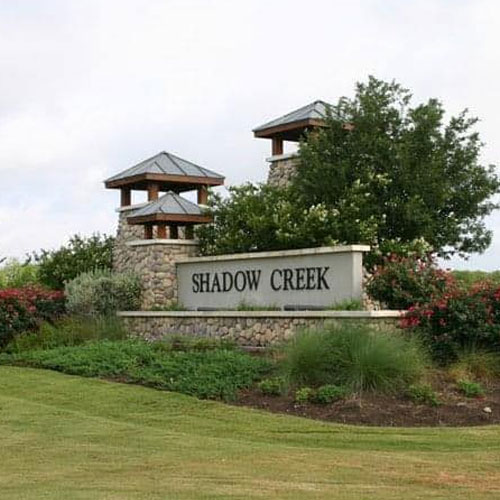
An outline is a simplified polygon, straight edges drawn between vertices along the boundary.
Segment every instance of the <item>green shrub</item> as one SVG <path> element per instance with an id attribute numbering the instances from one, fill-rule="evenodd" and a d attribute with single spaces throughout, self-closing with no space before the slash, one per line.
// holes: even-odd
<path id="1" fill-rule="evenodd" d="M 350 392 L 344 387 L 339 386 L 335 385 L 325 385 L 318 388 L 314 396 L 314 402 L 321 404 L 330 404 L 338 400 L 345 398 Z"/>
<path id="2" fill-rule="evenodd" d="M 485 282 L 489 282 L 496 286 L 500 286 L 500 271 L 484 272 L 486 271 L 463 271 L 454 270 L 452 273 L 457 282 L 461 284 L 467 288 L 471 288 L 478 283 Z"/>
<path id="3" fill-rule="evenodd" d="M 204 351 L 221 349 L 228 350 L 234 350 L 236 346 L 235 342 L 231 340 L 183 335 L 173 335 L 157 343 L 159 349 L 163 349 L 168 352 L 173 351 L 183 351 L 187 352 L 194 351 Z"/>
<path id="4" fill-rule="evenodd" d="M 268 373 L 271 367 L 270 362 L 262 358 L 251 356 L 238 350 L 219 349 L 204 351 L 176 351 L 166 352 L 161 344 L 136 339 L 132 340 L 112 341 L 105 340 L 85 343 L 79 346 L 61 347 L 45 350 L 35 350 L 18 353 L 0 355 L 0 363 L 12 364 L 57 370 L 65 373 L 89 377 L 117 378 L 122 381 L 141 384 L 164 390 L 179 392 L 203 398 L 230 400 L 235 398 L 238 390 L 249 387 Z"/>
<path id="5" fill-rule="evenodd" d="M 287 384 L 284 378 L 280 377 L 273 377 L 271 378 L 267 378 L 258 383 L 258 388 L 264 395 L 277 396 L 284 394 L 287 390 Z"/>
<path id="6" fill-rule="evenodd" d="M 464 379 L 477 379 L 485 381 L 497 380 L 500 376 L 500 353 L 494 352 L 471 350 L 459 354 L 458 360 L 449 367 L 449 372 L 455 380 Z"/>
<path id="7" fill-rule="evenodd" d="M 437 395 L 433 388 L 427 384 L 418 384 L 412 385 L 408 388 L 408 396 L 415 402 L 420 404 L 424 404 L 436 407 L 441 404 Z"/>
<path id="8" fill-rule="evenodd" d="M 423 258 L 414 256 L 401 257 L 394 254 L 384 259 L 383 264 L 375 269 L 366 286 L 367 292 L 371 298 L 384 304 L 390 309 L 405 310 L 416 304 L 426 304 L 435 297 L 439 297 L 457 286 L 451 273 L 438 269 L 430 254 Z"/>
<path id="9" fill-rule="evenodd" d="M 358 299 L 345 299 L 345 300 L 337 302 L 330 307 L 329 308 L 330 310 L 343 311 L 343 310 L 348 311 L 356 311 L 364 309 L 362 300 Z"/>
<path id="10" fill-rule="evenodd" d="M 481 350 L 498 351 L 500 347 L 500 288 L 486 282 L 477 284 L 470 289 L 453 288 L 432 300 L 427 304 L 411 307 L 401 322 L 401 326 L 411 330 L 421 337 L 437 362 L 444 364 L 448 364 L 457 360 L 462 352 L 467 352 L 471 350 Z"/>
<path id="11" fill-rule="evenodd" d="M 467 397 L 471 398 L 475 398 L 483 396 L 485 392 L 483 388 L 480 383 L 467 380 L 459 380 L 457 385 L 460 391 Z"/>
<path id="12" fill-rule="evenodd" d="M 90 271 L 112 269 L 112 250 L 114 242 L 114 237 L 103 235 L 97 233 L 89 237 L 82 237 L 78 235 L 72 236 L 67 244 L 62 246 L 57 250 L 40 250 L 40 252 L 35 252 L 32 257 L 39 267 L 39 278 L 41 283 L 49 288 L 62 290 L 67 282 L 75 278 L 79 275 Z"/>
<path id="13" fill-rule="evenodd" d="M 294 399 L 296 403 L 301 404 L 305 404 L 311 401 L 314 397 L 315 393 L 314 389 L 313 389 L 309 387 L 303 387 L 296 390 Z"/>
<path id="14" fill-rule="evenodd" d="M 132 273 L 113 273 L 107 269 L 84 273 L 67 283 L 65 291 L 67 298 L 67 308 L 70 313 L 82 315 L 108 315 L 120 310 L 134 310 L 139 308 L 141 288 L 139 277 Z"/>
<path id="15" fill-rule="evenodd" d="M 289 380 L 298 385 L 319 386 L 329 384 L 346 387 L 352 392 L 369 390 L 391 392 L 406 388 L 408 384 L 415 382 L 424 371 L 426 361 L 425 356 L 418 342 L 413 339 L 408 339 L 395 333 L 375 332 L 365 325 L 343 323 L 339 326 L 331 325 L 321 330 L 309 330 L 296 335 L 287 346 L 284 353 L 284 368 Z"/>
<path id="16" fill-rule="evenodd" d="M 28 286 L 39 285 L 38 270 L 38 266 L 27 262 L 25 263 L 21 263 L 15 259 L 7 260 L 0 269 L 0 289 L 13 288 L 22 288 Z"/>
<path id="17" fill-rule="evenodd" d="M 6 348 L 6 352 L 19 352 L 40 349 L 49 349 L 62 346 L 75 346 L 86 342 L 104 339 L 113 340 L 125 339 L 128 335 L 121 320 L 114 315 L 109 316 L 87 317 L 67 317 L 59 320 L 53 323 L 43 322 L 38 331 L 31 331 L 22 333 L 15 338 Z"/>

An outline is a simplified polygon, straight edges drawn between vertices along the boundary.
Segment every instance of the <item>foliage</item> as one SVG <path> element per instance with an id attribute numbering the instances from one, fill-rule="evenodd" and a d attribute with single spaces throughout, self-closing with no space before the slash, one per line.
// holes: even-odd
<path id="1" fill-rule="evenodd" d="M 339 326 L 331 325 L 321 330 L 307 330 L 300 333 L 293 338 L 285 350 L 284 368 L 290 381 L 299 385 L 319 386 L 329 384 L 346 387 L 352 392 L 369 390 L 385 392 L 399 391 L 417 380 L 425 368 L 425 357 L 418 342 L 393 333 L 372 331 L 368 326 L 359 324 L 343 324 Z"/>
<path id="2" fill-rule="evenodd" d="M 302 387 L 296 390 L 294 399 L 296 403 L 301 404 L 305 404 L 312 400 L 314 396 L 315 392 L 313 388 L 307 387 Z"/>
<path id="3" fill-rule="evenodd" d="M 328 308 L 329 310 L 344 311 L 356 311 L 364 309 L 362 300 L 358 299 L 347 299 L 334 303 L 332 306 Z"/>
<path id="4" fill-rule="evenodd" d="M 73 279 L 82 273 L 97 270 L 112 270 L 112 249 L 114 242 L 113 237 L 96 233 L 89 237 L 83 237 L 79 235 L 72 236 L 67 244 L 62 246 L 57 250 L 47 250 L 43 249 L 38 252 L 33 253 L 33 258 L 39 267 L 39 278 L 41 283 L 49 288 L 63 290 L 65 283 Z"/>
<path id="5" fill-rule="evenodd" d="M 291 191 L 264 184 L 258 185 L 246 184 L 238 187 L 229 187 L 229 197 L 225 198 L 211 192 L 208 202 L 208 212 L 214 217 L 214 223 L 200 226 L 197 230 L 201 253 L 207 255 L 302 248 L 336 244 L 334 237 L 338 223 L 338 211 L 328 210 L 321 204 L 305 207 L 298 205 Z"/>
<path id="6" fill-rule="evenodd" d="M 137 310 L 140 305 L 141 286 L 139 277 L 133 273 L 113 273 L 108 270 L 97 270 L 83 273 L 66 284 L 65 291 L 67 298 L 67 306 L 70 313 L 82 315 L 108 315 L 120 310 Z"/>
<path id="7" fill-rule="evenodd" d="M 324 385 L 318 388 L 313 397 L 314 401 L 319 404 L 330 404 L 338 400 L 345 398 L 350 392 L 344 387 L 335 385 L 328 384 L 330 385 Z"/>
<path id="8" fill-rule="evenodd" d="M 455 380 L 466 379 L 478 379 L 486 382 L 500 378 L 500 352 L 494 352 L 473 350 L 468 352 L 460 352 L 458 360 L 449 367 L 449 373 Z"/>
<path id="9" fill-rule="evenodd" d="M 43 322 L 38 331 L 31 331 L 23 332 L 14 338 L 12 342 L 5 348 L 6 352 L 19 352 L 38 349 L 49 349 L 62 346 L 74 346 L 82 344 L 89 341 L 102 340 L 102 339 L 113 340 L 125 339 L 128 335 L 122 324 L 121 320 L 114 315 L 88 318 L 68 316 L 58 320 L 53 323 Z"/>
<path id="10" fill-rule="evenodd" d="M 429 303 L 410 307 L 401 322 L 401 327 L 412 330 L 421 337 L 436 361 L 445 364 L 456 361 L 462 352 L 474 350 L 498 350 L 500 346 L 500 288 L 489 283 L 479 283 L 470 289 L 456 288 L 451 288 L 440 296 L 433 298 Z"/>
<path id="11" fill-rule="evenodd" d="M 0 289 L 11 288 L 21 288 L 27 286 L 39 285 L 38 272 L 38 266 L 27 262 L 22 263 L 15 259 L 9 259 L 0 269 Z"/>
<path id="12" fill-rule="evenodd" d="M 461 254 L 482 251 L 491 243 L 491 232 L 486 229 L 483 219 L 498 206 L 489 200 L 499 190 L 500 184 L 493 165 L 486 167 L 478 163 L 482 146 L 478 133 L 474 129 L 477 119 L 469 117 L 466 110 L 444 123 L 445 111 L 441 103 L 434 98 L 412 108 L 410 92 L 395 82 L 386 82 L 370 77 L 367 83 L 357 83 L 355 96 L 351 99 L 342 98 L 332 107 L 326 120 L 327 126 L 310 134 L 300 146 L 300 164 L 293 184 L 301 206 L 313 206 L 320 204 L 328 210 L 337 210 L 341 215 L 342 222 L 333 237 L 342 242 L 353 243 L 366 242 L 376 246 L 387 240 L 398 238 L 404 243 L 423 237 L 438 253 L 447 254 L 457 252 Z M 361 233 L 357 232 L 360 227 L 366 229 Z"/>
<path id="13" fill-rule="evenodd" d="M 282 377 L 274 377 L 270 378 L 267 378 L 259 382 L 258 387 L 259 389 L 264 395 L 277 396 L 285 394 L 287 390 L 287 385 L 286 380 Z"/>
<path id="14" fill-rule="evenodd" d="M 62 315 L 65 311 L 65 302 L 63 294 L 57 291 L 49 291 L 36 287 L 24 287 L 26 288 L 0 290 L 0 348 L 5 347 L 14 337 L 22 332 L 37 329 L 43 321 L 53 321 Z"/>
<path id="15" fill-rule="evenodd" d="M 459 380 L 457 385 L 461 392 L 467 397 L 472 398 L 476 398 L 480 397 L 484 395 L 484 390 L 480 383 L 467 380 Z"/>
<path id="16" fill-rule="evenodd" d="M 487 272 L 483 271 L 461 271 L 453 270 L 452 273 L 455 279 L 459 284 L 464 286 L 468 288 L 472 287 L 478 283 L 483 282 L 490 282 L 495 285 L 500 286 L 500 271 Z"/>
<path id="17" fill-rule="evenodd" d="M 165 350 L 161 344 L 151 343 L 141 340 L 129 340 L 115 341 L 101 340 L 77 346 L 69 346 L 43 350 L 36 350 L 0 355 L 0 362 L 42 368 L 54 369 L 65 373 L 89 377 L 118 378 L 123 381 L 142 384 L 164 390 L 179 392 L 204 398 L 230 400 L 235 398 L 237 391 L 251 385 L 268 371 L 270 367 L 269 362 L 261 358 L 257 358 L 236 350 L 217 349 L 200 351 L 196 350 L 174 351 Z"/>
<path id="18" fill-rule="evenodd" d="M 408 387 L 408 396 L 415 402 L 420 404 L 424 404 L 435 407 L 440 405 L 441 403 L 437 395 L 431 385 L 425 384 L 415 384 Z"/>
<path id="19" fill-rule="evenodd" d="M 407 257 L 401 257 L 393 254 L 383 259 L 382 265 L 376 268 L 372 274 L 366 286 L 366 290 L 371 298 L 384 304 L 391 309 L 407 309 L 416 304 L 424 304 L 436 297 L 440 296 L 456 287 L 453 275 L 438 268 L 430 254 L 424 257 L 411 256 Z"/>

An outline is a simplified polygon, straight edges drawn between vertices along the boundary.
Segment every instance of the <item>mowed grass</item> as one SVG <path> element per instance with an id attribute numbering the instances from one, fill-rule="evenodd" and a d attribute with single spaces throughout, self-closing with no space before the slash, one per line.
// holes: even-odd
<path id="1" fill-rule="evenodd" d="M 277 499 L 500 499 L 500 426 L 463 429 L 390 429 L 343 426 L 260 412 L 147 388 L 76 377 L 48 371 L 14 367 L 0 366 L 0 495 L 1 499 L 228 499 L 268 498 Z"/>

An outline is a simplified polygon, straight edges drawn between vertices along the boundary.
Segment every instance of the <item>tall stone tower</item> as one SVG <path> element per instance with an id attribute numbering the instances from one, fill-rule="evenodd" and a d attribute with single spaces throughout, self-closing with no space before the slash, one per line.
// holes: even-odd
<path id="1" fill-rule="evenodd" d="M 176 262 L 179 258 L 197 255 L 198 246 L 193 236 L 193 226 L 211 222 L 211 217 L 204 212 L 203 207 L 206 203 L 209 187 L 223 185 L 224 177 L 210 170 L 166 152 L 161 152 L 105 180 L 105 187 L 109 189 L 119 189 L 121 193 L 121 205 L 118 210 L 119 214 L 118 229 L 113 254 L 113 267 L 116 272 L 131 271 L 136 272 L 141 278 L 143 290 L 143 309 L 169 306 L 177 300 Z M 132 194 L 134 190 L 148 191 L 148 203 L 132 204 Z M 197 190 L 197 205 L 179 195 L 179 193 Z"/>
<path id="2" fill-rule="evenodd" d="M 325 121 L 328 110 L 331 106 L 327 103 L 321 100 L 317 100 L 312 103 L 298 109 L 264 124 L 258 127 L 253 130 L 255 137 L 262 138 L 271 139 L 272 143 L 272 156 L 266 160 L 271 163 L 268 178 L 268 183 L 277 186 L 284 186 L 288 183 L 295 172 L 297 167 L 297 153 L 284 153 L 284 141 L 298 142 L 308 130 L 309 131 L 326 126 Z"/>

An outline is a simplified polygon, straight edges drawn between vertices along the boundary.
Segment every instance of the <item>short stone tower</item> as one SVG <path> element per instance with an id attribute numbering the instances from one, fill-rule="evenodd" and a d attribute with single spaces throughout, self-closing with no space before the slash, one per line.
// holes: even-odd
<path id="1" fill-rule="evenodd" d="M 193 236 L 194 225 L 211 222 L 211 217 L 204 212 L 203 207 L 206 204 L 209 186 L 223 185 L 224 177 L 212 171 L 166 152 L 162 152 L 105 180 L 105 187 L 109 189 L 121 189 L 121 202 L 117 235 L 113 255 L 113 266 L 116 272 L 131 271 L 135 272 L 141 277 L 143 289 L 142 310 L 172 306 L 177 301 L 176 262 L 179 258 L 197 255 L 198 246 Z M 148 203 L 132 205 L 132 194 L 134 190 L 148 191 Z M 181 197 L 178 193 L 197 190 L 197 205 Z"/>
<path id="2" fill-rule="evenodd" d="M 284 141 L 298 142 L 303 137 L 306 132 L 326 126 L 325 121 L 328 110 L 331 106 L 327 103 L 318 99 L 312 103 L 298 109 L 258 127 L 253 130 L 255 137 L 271 139 L 272 143 L 272 156 L 266 160 L 271 164 L 268 177 L 268 183 L 277 186 L 284 186 L 288 183 L 295 172 L 297 167 L 297 157 L 296 153 L 290 153 L 286 154 L 284 151 Z"/>

